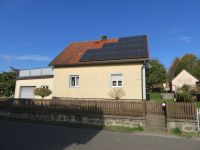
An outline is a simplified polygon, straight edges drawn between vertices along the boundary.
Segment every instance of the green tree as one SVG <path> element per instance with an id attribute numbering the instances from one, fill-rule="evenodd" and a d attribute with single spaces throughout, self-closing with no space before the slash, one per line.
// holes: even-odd
<path id="1" fill-rule="evenodd" d="M 168 74 L 168 78 L 170 82 L 175 76 L 176 69 L 180 62 L 180 59 L 177 57 L 176 57 L 173 62 L 169 69 Z"/>
<path id="2" fill-rule="evenodd" d="M 175 76 L 176 76 L 184 69 L 188 71 L 190 73 L 196 77 L 200 79 L 200 60 L 198 59 L 196 55 L 192 54 L 185 54 L 180 60 L 179 64 L 176 67 Z"/>
<path id="3" fill-rule="evenodd" d="M 42 97 L 43 100 L 44 98 L 45 97 L 46 97 L 50 95 L 51 93 L 52 95 L 52 91 L 46 88 L 37 88 L 34 90 L 34 94 Z"/>
<path id="4" fill-rule="evenodd" d="M 0 73 L 0 97 L 12 97 L 14 96 L 15 88 L 16 78 L 18 75 L 18 70 L 13 68 L 11 68 L 12 70 L 8 72 L 4 72 Z"/>
<path id="5" fill-rule="evenodd" d="M 164 65 L 159 62 L 159 60 L 155 59 L 154 59 L 150 61 L 150 67 L 151 65 L 149 72 L 148 71 L 147 82 L 147 87 L 151 90 L 158 85 L 163 83 L 166 82 L 167 76 L 167 75 Z"/>
<path id="6" fill-rule="evenodd" d="M 200 80 L 200 59 L 197 60 L 197 65 L 192 72 L 192 73 L 196 78 Z"/>

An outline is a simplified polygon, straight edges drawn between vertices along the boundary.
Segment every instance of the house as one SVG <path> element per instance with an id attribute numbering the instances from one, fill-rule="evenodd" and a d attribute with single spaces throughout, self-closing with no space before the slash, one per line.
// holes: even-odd
<path id="1" fill-rule="evenodd" d="M 16 82 L 15 91 L 15 98 L 40 98 L 39 96 L 35 96 L 34 93 L 34 89 L 42 87 L 43 88 L 47 88 L 53 91 L 53 68 L 51 67 L 47 67 L 49 68 L 39 68 L 24 70 L 20 70 L 19 75 L 17 78 Z M 53 93 L 49 96 L 45 98 L 49 99 L 52 98 Z"/>
<path id="2" fill-rule="evenodd" d="M 185 84 L 190 85 L 188 86 L 194 87 L 198 81 L 198 79 L 193 76 L 188 72 L 184 69 L 172 80 L 172 90 L 175 91 L 178 89 L 179 89 Z"/>
<path id="3" fill-rule="evenodd" d="M 133 99 L 142 100 L 146 99 L 146 80 L 145 73 L 146 65 L 149 61 L 149 54 L 148 39 L 147 35 L 142 35 L 140 36 L 125 37 L 116 39 L 103 39 L 94 41 L 80 42 L 76 42 L 71 44 L 60 53 L 49 65 L 53 68 L 51 72 L 47 72 L 43 74 L 35 76 L 32 75 L 28 77 L 26 76 L 19 76 L 18 80 L 17 80 L 15 97 L 30 97 L 23 93 L 29 88 L 29 91 L 33 90 L 36 87 L 40 87 L 44 85 L 47 85 L 53 92 L 50 97 L 62 97 L 85 98 L 110 98 L 108 93 L 114 89 L 112 88 L 121 88 L 125 91 L 125 95 L 122 99 Z M 46 80 L 44 84 L 42 80 Z"/>

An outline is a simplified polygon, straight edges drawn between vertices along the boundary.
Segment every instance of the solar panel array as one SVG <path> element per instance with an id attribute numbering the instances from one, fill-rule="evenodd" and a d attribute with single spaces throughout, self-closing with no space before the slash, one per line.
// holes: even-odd
<path id="1" fill-rule="evenodd" d="M 138 36 L 121 38 L 117 41 L 119 42 L 112 43 L 108 43 L 103 45 L 102 48 L 98 49 L 91 49 L 89 50 L 81 57 L 80 62 L 99 61 L 112 60 L 131 59 L 144 58 L 148 58 L 149 55 L 148 52 L 147 38 L 145 34 L 144 36 Z"/>

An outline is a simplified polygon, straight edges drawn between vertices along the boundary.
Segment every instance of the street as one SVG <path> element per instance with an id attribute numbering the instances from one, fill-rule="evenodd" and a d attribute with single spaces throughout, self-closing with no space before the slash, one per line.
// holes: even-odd
<path id="1" fill-rule="evenodd" d="M 142 135 L 134 133 L 126 133 L 107 131 L 103 130 L 87 129 L 71 128 L 41 124 L 37 124 L 17 122 L 5 121 L 0 121 L 0 150 L 81 150 L 142 150 L 200 150 L 200 141 L 192 139 L 177 138 L 171 137 L 163 137 Z"/>

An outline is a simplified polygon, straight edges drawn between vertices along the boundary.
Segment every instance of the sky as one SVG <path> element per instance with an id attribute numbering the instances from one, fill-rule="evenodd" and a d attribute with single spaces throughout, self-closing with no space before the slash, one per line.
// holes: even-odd
<path id="1" fill-rule="evenodd" d="M 150 56 L 149 57 L 159 59 L 168 69 L 175 57 L 181 57 L 186 53 L 196 54 L 200 58 L 200 0 L 0 0 L 0 71 L 9 71 L 10 67 L 22 69 L 45 67 L 66 47 L 72 42 L 94 40 L 100 39 L 101 35 L 107 35 L 108 38 L 115 38 L 138 35 L 148 34 L 149 38 Z"/>

